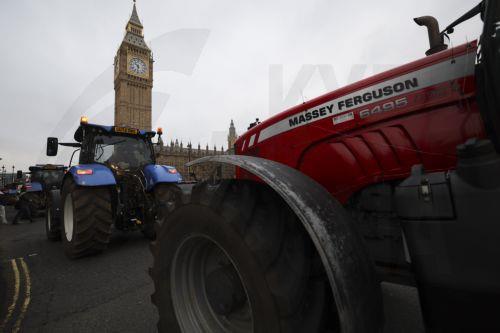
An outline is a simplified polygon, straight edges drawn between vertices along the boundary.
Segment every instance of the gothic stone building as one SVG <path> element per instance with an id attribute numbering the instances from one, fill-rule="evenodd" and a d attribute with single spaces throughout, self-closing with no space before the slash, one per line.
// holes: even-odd
<path id="1" fill-rule="evenodd" d="M 224 151 L 222 146 L 219 151 L 215 146 L 212 151 L 207 144 L 203 150 L 199 143 L 197 147 L 192 147 L 191 143 L 189 143 L 184 147 L 182 142 L 179 144 L 178 140 L 171 141 L 169 145 L 162 147 L 158 159 L 158 163 L 161 164 L 175 166 L 185 180 L 205 179 L 215 172 L 219 173 L 219 175 L 225 178 L 231 178 L 234 174 L 234 168 L 227 166 L 223 166 L 218 169 L 213 165 L 206 164 L 202 166 L 187 167 L 186 163 L 199 158 L 207 156 L 229 154 L 234 154 L 234 142 L 236 141 L 237 137 L 233 121 L 231 120 L 228 137 L 228 150 Z"/>
<path id="2" fill-rule="evenodd" d="M 123 126 L 151 130 L 153 71 L 153 60 L 151 51 L 144 40 L 142 23 L 140 22 L 134 1 L 132 14 L 126 26 L 125 35 L 115 57 L 114 64 L 115 113 L 115 126 Z"/>
<path id="3" fill-rule="evenodd" d="M 126 26 L 125 35 L 115 57 L 114 66 L 115 109 L 114 120 L 115 126 L 122 126 L 150 130 L 152 126 L 152 98 L 153 76 L 153 61 L 151 49 L 147 45 L 144 39 L 143 26 L 139 18 L 134 0 L 132 14 Z M 202 150 L 199 144 L 197 149 L 193 149 L 190 143 L 186 148 L 177 140 L 168 146 L 160 147 L 157 163 L 176 167 L 182 175 L 185 180 L 194 180 L 190 173 L 195 172 L 197 179 L 206 178 L 213 170 L 212 166 L 195 167 L 192 171 L 187 168 L 186 163 L 197 158 L 212 155 L 235 153 L 232 148 L 237 137 L 232 119 L 228 137 L 228 151 L 217 150 L 215 146 L 213 150 L 208 150 L 208 145 Z M 232 168 L 224 167 L 221 172 L 227 177 L 235 173 Z"/>

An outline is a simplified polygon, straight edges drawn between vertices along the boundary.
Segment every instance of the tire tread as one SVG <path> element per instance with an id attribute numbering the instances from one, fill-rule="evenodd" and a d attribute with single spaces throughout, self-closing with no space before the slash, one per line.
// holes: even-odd
<path id="1" fill-rule="evenodd" d="M 97 253 L 106 249 L 111 237 L 112 211 L 110 193 L 108 188 L 100 187 L 85 188 L 78 186 L 72 182 L 68 182 L 63 189 L 63 208 L 65 200 L 67 194 L 71 192 L 73 199 L 74 232 L 72 241 L 68 243 L 63 233 L 63 238 L 65 242 L 66 254 L 71 258 L 77 258 Z M 62 228 L 64 228 L 64 222 L 62 222 Z"/>

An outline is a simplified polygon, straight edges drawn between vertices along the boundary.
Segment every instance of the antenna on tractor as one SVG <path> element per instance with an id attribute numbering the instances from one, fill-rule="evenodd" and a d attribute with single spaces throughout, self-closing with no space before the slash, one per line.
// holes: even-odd
<path id="1" fill-rule="evenodd" d="M 303 90 L 301 89 L 300 91 L 302 99 L 303 104 L 305 104 L 305 99 L 303 94 Z"/>

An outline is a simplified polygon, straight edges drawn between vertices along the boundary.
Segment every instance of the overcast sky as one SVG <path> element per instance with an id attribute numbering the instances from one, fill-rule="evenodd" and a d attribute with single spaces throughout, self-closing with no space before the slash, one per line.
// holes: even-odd
<path id="1" fill-rule="evenodd" d="M 186 141 L 227 147 L 225 135 L 231 118 L 240 134 L 256 117 L 263 119 L 276 112 L 356 80 L 421 57 L 428 48 L 427 32 L 412 21 L 413 17 L 431 14 L 438 18 L 443 27 L 474 6 L 478 1 L 456 0 L 381 1 L 287 0 L 187 0 L 181 1 L 137 0 L 137 9 L 144 28 L 145 37 L 154 53 L 153 127 L 163 126 L 166 141 L 177 138 Z M 46 137 L 52 135 L 70 141 L 81 114 L 89 115 L 90 122 L 109 124 L 113 123 L 113 80 L 111 66 L 132 9 L 132 1 L 122 0 L 2 0 L 0 4 L 0 28 L 2 32 L 0 59 L 0 164 L 25 168 L 36 162 L 67 162 L 67 152 L 55 159 L 44 157 Z M 475 39 L 480 35 L 481 21 L 477 18 L 456 29 L 451 39 L 454 46 Z M 299 82 L 300 93 L 289 89 Z"/>

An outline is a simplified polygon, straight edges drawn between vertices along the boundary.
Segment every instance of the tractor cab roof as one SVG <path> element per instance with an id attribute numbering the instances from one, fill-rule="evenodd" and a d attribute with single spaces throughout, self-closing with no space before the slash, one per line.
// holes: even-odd
<path id="1" fill-rule="evenodd" d="M 133 128 L 128 127 L 112 126 L 99 125 L 95 124 L 81 123 L 77 130 L 75 132 L 74 137 L 75 141 L 79 142 L 83 141 L 84 130 L 89 130 L 96 133 L 102 133 L 112 135 L 120 135 L 141 136 L 145 138 L 151 138 L 156 135 L 156 131 L 151 131 L 141 130 Z"/>
<path id="2" fill-rule="evenodd" d="M 29 169 L 31 172 L 40 171 L 51 170 L 49 171 L 56 170 L 66 170 L 67 168 L 66 166 L 58 164 L 37 164 L 34 166 L 30 166 Z"/>

